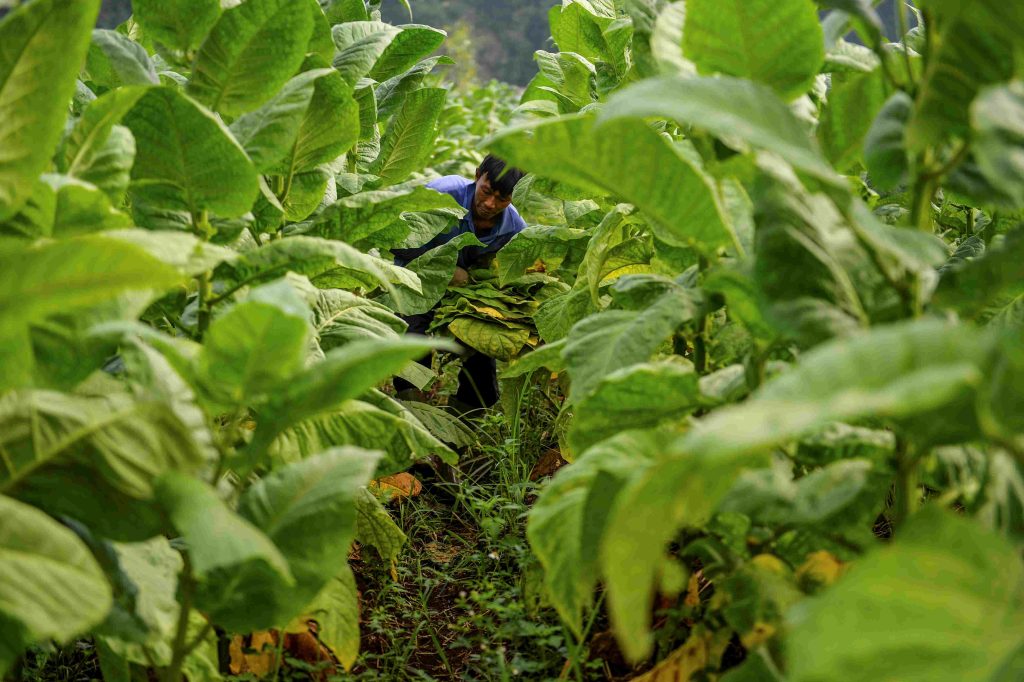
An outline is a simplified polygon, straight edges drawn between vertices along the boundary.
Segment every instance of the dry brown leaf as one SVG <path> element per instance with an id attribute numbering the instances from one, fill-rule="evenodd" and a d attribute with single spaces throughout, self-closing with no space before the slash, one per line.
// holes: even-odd
<path id="1" fill-rule="evenodd" d="M 389 498 L 403 498 L 414 497 L 420 495 L 422 491 L 422 483 L 409 473 L 402 473 L 395 475 L 382 478 L 372 482 L 370 487 L 375 490 L 379 490 L 387 494 Z"/>
<path id="2" fill-rule="evenodd" d="M 430 542 L 425 545 L 424 549 L 431 560 L 440 564 L 449 564 L 459 553 L 459 548 L 451 545 L 446 545 L 436 542 Z"/>
<path id="3" fill-rule="evenodd" d="M 700 597 L 700 588 L 701 572 L 697 571 L 690 576 L 687 587 L 686 596 L 684 600 L 684 605 L 693 608 L 699 607 L 701 602 Z"/>
<path id="4" fill-rule="evenodd" d="M 530 480 L 535 482 L 541 479 L 552 475 L 567 464 L 561 453 L 558 449 L 552 448 L 546 451 L 541 457 L 531 472 L 530 476 Z"/>
<path id="5" fill-rule="evenodd" d="M 273 631 L 261 631 L 247 635 L 237 635 L 232 638 L 229 648 L 231 673 L 236 675 L 248 673 L 258 676 L 267 675 L 273 671 L 278 645 L 277 633 Z"/>
<path id="6" fill-rule="evenodd" d="M 257 677 L 262 677 L 273 673 L 279 649 L 289 658 L 301 661 L 313 667 L 322 668 L 317 675 L 317 680 L 326 680 L 329 676 L 338 672 L 336 660 L 328 648 L 317 639 L 318 625 L 314 619 L 300 618 L 292 622 L 285 631 L 283 647 L 280 642 L 281 633 L 276 630 L 254 632 L 250 635 L 237 635 L 232 638 L 229 647 L 229 666 L 231 673 L 236 675 L 251 674 Z M 324 662 L 331 664 L 323 667 Z"/>

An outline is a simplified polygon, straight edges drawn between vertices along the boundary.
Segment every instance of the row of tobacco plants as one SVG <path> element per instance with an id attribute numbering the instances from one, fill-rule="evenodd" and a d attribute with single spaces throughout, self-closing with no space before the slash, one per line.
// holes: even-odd
<path id="1" fill-rule="evenodd" d="M 425 244 L 463 214 L 453 200 L 421 186 L 432 174 L 471 173 L 480 152 L 465 145 L 489 129 L 491 117 L 451 108 L 433 78 L 442 31 L 381 23 L 376 4 L 353 0 L 135 0 L 133 18 L 115 31 L 93 30 L 99 0 L 29 0 L 0 22 L 0 673 L 14 668 L 30 645 L 91 635 L 106 679 L 127 680 L 147 668 L 169 681 L 216 679 L 224 640 L 263 629 L 310 631 L 346 667 L 358 656 L 359 602 L 348 558 L 353 541 L 387 565 L 406 539 L 367 485 L 431 455 L 452 463 L 468 435 L 446 410 L 393 398 L 379 388 L 395 374 L 426 388 L 433 377 L 410 361 L 446 343 L 406 337 L 400 315 L 440 308 L 439 329 L 505 360 L 505 398 L 539 390 L 560 408 L 554 429 L 569 464 L 545 487 L 529 515 L 529 542 L 543 567 L 547 599 L 580 643 L 607 615 L 625 659 L 674 680 L 1012 680 L 1024 667 L 1024 475 L 1024 128 L 1024 4 L 930 0 L 903 18 L 900 41 L 889 42 L 871 2 L 566 0 L 549 14 L 555 52 L 537 52 L 538 73 L 513 113 L 488 94 L 466 105 L 516 122 L 485 141 L 488 148 L 529 172 L 514 200 L 531 225 L 462 291 L 445 291 L 465 236 L 397 268 L 387 252 Z"/>

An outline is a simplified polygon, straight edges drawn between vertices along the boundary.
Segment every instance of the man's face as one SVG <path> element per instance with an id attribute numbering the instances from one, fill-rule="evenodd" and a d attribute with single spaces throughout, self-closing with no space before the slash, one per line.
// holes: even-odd
<path id="1" fill-rule="evenodd" d="M 495 218 L 511 204 L 511 197 L 499 193 L 497 189 L 493 188 L 487 173 L 478 174 L 473 210 L 474 210 L 474 217 L 489 220 Z"/>

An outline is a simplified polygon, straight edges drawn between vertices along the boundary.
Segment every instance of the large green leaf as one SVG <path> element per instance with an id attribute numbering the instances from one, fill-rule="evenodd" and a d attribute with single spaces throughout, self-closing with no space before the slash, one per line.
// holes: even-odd
<path id="1" fill-rule="evenodd" d="M 742 477 L 720 504 L 718 511 L 743 514 L 759 525 L 770 526 L 785 525 L 792 526 L 824 523 L 837 530 L 847 523 L 863 521 L 850 506 L 861 496 L 868 484 L 873 463 L 863 459 L 844 459 L 815 470 L 795 481 L 788 467 L 776 467 L 750 472 Z M 877 491 L 872 507 L 880 504 L 885 491 Z M 877 516 L 877 507 L 871 510 L 872 520 Z M 892 455 L 891 446 L 885 455 Z"/>
<path id="2" fill-rule="evenodd" d="M 412 415 L 403 415 L 400 404 L 393 403 L 394 411 L 383 409 L 388 404 L 382 400 L 377 401 L 381 407 L 362 401 L 352 400 L 342 404 L 337 409 L 303 421 L 283 432 L 271 446 L 270 453 L 274 461 L 295 462 L 330 447 L 353 446 L 383 451 L 385 458 L 380 462 L 377 475 L 383 476 L 402 472 L 418 461 L 426 461 L 432 455 L 440 456 L 444 461 L 457 461 L 455 454 L 429 432 Z"/>
<path id="3" fill-rule="evenodd" d="M 498 270 L 499 284 L 503 286 L 521 277 L 539 262 L 543 265 L 546 272 L 557 271 L 575 242 L 590 237 L 585 231 L 561 226 L 530 226 L 514 236 L 498 254 L 496 260 Z"/>
<path id="4" fill-rule="evenodd" d="M 808 0 L 687 0 L 685 28 L 683 42 L 685 55 L 696 64 L 702 74 L 720 73 L 756 81 L 769 86 L 786 99 L 792 100 L 808 91 L 824 60 L 823 34 L 815 3 Z"/>
<path id="5" fill-rule="evenodd" d="M 380 177 L 383 185 L 392 185 L 404 181 L 413 171 L 421 169 L 430 158 L 438 132 L 438 123 L 448 91 L 442 88 L 423 88 L 409 94 L 398 112 L 392 119 L 382 140 L 380 155 L 370 167 L 370 172 Z"/>
<path id="6" fill-rule="evenodd" d="M 1024 207 L 1024 81 L 1016 80 L 1006 86 L 988 88 L 981 92 L 971 107 L 971 123 L 975 135 L 974 150 L 976 160 L 981 171 L 989 182 L 1000 191 L 1010 197 L 1015 208 Z"/>
<path id="7" fill-rule="evenodd" d="M 242 495 L 238 507 L 239 522 L 247 522 L 261 531 L 290 567 L 294 582 L 263 582 L 260 567 L 243 567 L 238 575 L 224 575 L 208 583 L 209 597 L 218 601 L 213 616 L 226 627 L 239 632 L 288 622 L 312 602 L 346 560 L 356 527 L 356 499 L 373 474 L 380 453 L 350 448 L 331 450 L 278 470 L 259 480 Z M 234 592 L 219 597 L 216 592 L 219 585 Z"/>
<path id="8" fill-rule="evenodd" d="M 149 37 L 170 47 L 179 50 L 189 50 L 198 46 L 216 22 L 221 12 L 221 4 L 219 0 L 133 0 L 132 5 L 134 19 Z"/>
<path id="9" fill-rule="evenodd" d="M 526 125 L 500 133 L 490 140 L 489 147 L 511 163 L 549 178 L 601 195 L 618 197 L 633 204 L 654 223 L 659 237 L 672 244 L 694 247 L 713 255 L 719 247 L 735 245 L 735 238 L 710 179 L 685 155 L 641 121 L 617 120 L 595 128 L 593 117 L 578 115 Z"/>
<path id="10" fill-rule="evenodd" d="M 144 646 L 158 665 L 169 665 L 172 654 L 171 648 L 180 609 L 176 596 L 177 579 L 183 565 L 182 556 L 173 549 L 165 537 L 157 537 L 148 541 L 128 544 L 110 544 L 107 555 L 112 565 L 107 568 L 115 588 L 115 604 L 105 621 L 97 630 L 97 635 L 114 654 L 131 662 L 146 664 Z"/>
<path id="11" fill-rule="evenodd" d="M 906 126 L 913 112 L 913 100 L 905 93 L 901 91 L 891 96 L 882 107 L 868 131 L 864 140 L 864 159 L 871 181 L 882 190 L 891 191 L 905 180 L 909 165 L 905 146 Z"/>
<path id="12" fill-rule="evenodd" d="M 998 307 L 1024 294 L 1024 231 L 1019 230 L 1007 237 L 1001 245 L 988 250 L 984 257 L 972 259 L 954 267 L 943 268 L 942 277 L 933 300 L 933 305 L 955 309 L 966 318 L 986 320 L 994 315 Z"/>
<path id="13" fill-rule="evenodd" d="M 534 57 L 540 70 L 540 74 L 550 85 L 544 87 L 554 88 L 559 93 L 559 100 L 566 98 L 571 101 L 574 111 L 592 102 L 596 93 L 596 70 L 593 64 L 584 57 L 572 52 L 562 52 L 554 54 L 538 50 Z"/>
<path id="14" fill-rule="evenodd" d="M 50 640 L 65 642 L 84 633 L 102 621 L 111 605 L 111 589 L 101 569 L 84 544 L 70 531 L 38 510 L 4 496 L 0 496 L 0 514 L 4 519 L 0 534 L 0 665 L 0 674 L 4 674 L 29 645 L 42 644 Z"/>
<path id="15" fill-rule="evenodd" d="M 378 81 L 385 81 L 411 68 L 442 45 L 447 34 L 444 31 L 427 26 L 411 24 L 400 26 L 400 33 L 396 35 L 377 60 L 367 76 Z"/>
<path id="16" fill-rule="evenodd" d="M 36 178 L 47 166 L 63 131 L 68 102 L 75 91 L 76 77 L 85 57 L 90 41 L 90 34 L 99 10 L 99 0 L 38 0 L 21 5 L 0 21 L 0 122 L 0 219 L 4 219 L 16 212 L 28 195 Z"/>
<path id="17" fill-rule="evenodd" d="M 270 399 L 267 418 L 260 423 L 253 446 L 259 452 L 261 448 L 265 448 L 285 429 L 317 414 L 329 411 L 346 401 L 357 397 L 399 371 L 409 362 L 425 355 L 435 348 L 451 348 L 450 344 L 423 339 L 402 338 L 390 340 L 370 340 L 351 343 L 327 353 L 324 359 L 294 376 L 289 384 Z"/>
<path id="18" fill-rule="evenodd" d="M 626 56 L 626 46 L 631 35 L 629 22 L 616 22 L 616 12 L 611 4 L 575 0 L 563 4 L 562 8 L 554 7 L 549 16 L 552 36 L 560 51 L 577 53 L 593 61 L 600 60 L 609 63 L 619 74 L 624 73 L 627 61 Z"/>
<path id="19" fill-rule="evenodd" d="M 343 562 L 339 573 L 333 577 L 303 613 L 316 621 L 319 627 L 317 636 L 318 640 L 329 648 L 347 670 L 354 665 L 358 657 L 360 645 L 359 620 L 359 594 L 354 575 L 347 563 Z"/>
<path id="20" fill-rule="evenodd" d="M 543 303 L 534 315 L 534 321 L 541 339 L 550 344 L 565 338 L 573 326 L 591 314 L 598 311 L 592 300 L 591 293 L 584 289 L 574 289 L 567 294 L 555 297 Z"/>
<path id="21" fill-rule="evenodd" d="M 268 172 L 285 158 L 294 145 L 303 121 L 308 111 L 314 95 L 316 81 L 326 75 L 327 70 L 311 70 L 299 74 L 286 83 L 271 100 L 258 109 L 240 117 L 231 124 L 231 131 L 260 172 Z"/>
<path id="22" fill-rule="evenodd" d="M 634 429 L 651 428 L 666 420 L 677 420 L 702 406 L 698 382 L 699 377 L 691 366 L 684 362 L 660 361 L 633 365 L 609 374 L 600 381 L 594 393 L 574 406 L 574 416 L 568 438 L 574 452 L 581 453 L 591 446 L 615 435 L 625 423 Z"/>
<path id="23" fill-rule="evenodd" d="M 818 134 L 824 154 L 833 165 L 841 171 L 847 170 L 862 158 L 864 139 L 885 101 L 886 88 L 881 69 L 869 73 L 833 74 L 831 88 L 828 95 L 828 104 L 822 117 Z"/>
<path id="24" fill-rule="evenodd" d="M 450 65 L 455 63 L 449 56 L 435 56 L 422 61 L 403 73 L 397 75 L 379 84 L 375 89 L 375 94 L 378 104 L 378 116 L 382 119 L 386 119 L 395 113 L 404 101 L 409 93 L 422 87 L 426 79 L 438 65 Z"/>
<path id="25" fill-rule="evenodd" d="M 452 408 L 444 408 L 417 401 L 403 401 L 399 403 L 426 429 L 436 438 L 454 447 L 461 448 L 470 446 L 477 442 L 477 434 L 458 417 Z M 454 464 L 457 458 L 448 463 Z"/>
<path id="26" fill-rule="evenodd" d="M 682 526 L 701 524 L 744 467 L 771 448 L 835 422 L 868 418 L 882 419 L 908 430 L 917 443 L 960 442 L 978 437 L 977 419 L 972 413 L 990 347 L 975 331 L 927 319 L 878 329 L 855 338 L 822 346 L 804 356 L 797 367 L 770 381 L 746 403 L 717 410 L 692 428 L 666 455 L 664 461 L 632 481 L 616 502 L 609 528 L 602 541 L 603 571 L 609 588 L 611 613 L 619 640 L 629 658 L 640 659 L 650 651 L 649 610 L 664 547 Z"/>
<path id="27" fill-rule="evenodd" d="M 37 471 L 48 466 L 76 462 L 88 465 L 109 484 L 138 499 L 150 499 L 153 493 L 153 481 L 167 471 L 194 471 L 212 459 L 209 438 L 204 425 L 187 422 L 159 396 L 136 396 L 115 392 L 103 397 L 85 397 L 48 391 L 15 391 L 7 394 L 0 402 L 0 419 L 3 425 L 0 447 L 7 465 L 0 477 L 0 490 L 11 491 Z"/>
<path id="28" fill-rule="evenodd" d="M 96 186 L 69 176 L 45 173 L 38 182 L 32 197 L 26 205 L 34 210 L 21 213 L 23 219 L 17 221 L 17 230 L 26 236 L 64 238 L 131 225 L 131 218 L 112 206 L 109 197 Z"/>
<path id="29" fill-rule="evenodd" d="M 700 300 L 689 290 L 678 287 L 657 299 L 654 304 L 642 311 L 611 310 L 588 317 L 572 328 L 562 354 L 572 382 L 570 397 L 576 403 L 592 394 L 610 373 L 637 363 L 646 362 L 663 343 L 683 324 L 694 319 L 700 310 Z"/>
<path id="30" fill-rule="evenodd" d="M 317 301 L 313 304 L 314 330 L 322 350 L 327 351 L 357 340 L 396 338 L 406 332 L 407 324 L 384 305 L 343 290 L 332 289 L 319 291 Z"/>
<path id="31" fill-rule="evenodd" d="M 593 602 L 595 586 L 599 577 L 598 549 L 610 508 L 625 479 L 644 470 L 671 441 L 671 436 L 653 431 L 624 431 L 590 449 L 569 467 L 563 468 L 545 488 L 530 512 L 527 533 L 531 547 L 543 566 L 548 593 L 558 613 L 575 633 L 583 634 L 583 613 Z"/>
<path id="32" fill-rule="evenodd" d="M 252 523 L 230 509 L 218 496 L 215 490 L 199 480 L 177 472 L 169 472 L 157 482 L 156 497 L 171 524 L 185 542 L 193 574 L 200 583 L 195 605 L 225 627 L 242 632 L 275 624 L 259 617 L 254 604 L 247 604 L 253 612 L 251 617 L 235 617 L 235 609 L 249 598 L 256 578 L 260 580 L 260 591 L 285 590 L 296 583 L 287 560 L 269 537 Z"/>
<path id="33" fill-rule="evenodd" d="M 914 151 L 939 143 L 950 136 L 966 138 L 969 132 L 969 107 L 982 87 L 1008 81 L 1014 74 L 1015 46 L 1024 30 L 1024 7 L 1020 3 L 995 0 L 927 0 L 920 5 L 934 13 L 936 25 L 927 29 L 935 35 L 930 42 L 934 47 L 917 94 L 916 107 L 907 132 L 908 145 Z"/>
<path id="34" fill-rule="evenodd" d="M 153 63 L 144 47 L 121 33 L 112 30 L 96 29 L 93 33 L 91 46 L 88 53 L 86 67 L 90 82 L 101 87 L 112 89 L 128 85 L 159 84 L 159 80 Z"/>
<path id="35" fill-rule="evenodd" d="M 249 158 L 220 119 L 172 87 L 150 88 L 124 118 L 124 122 L 135 136 L 137 148 L 136 160 L 133 168 L 131 193 L 134 201 L 162 210 L 185 211 L 197 214 L 209 210 L 223 218 L 236 217 L 249 211 L 256 199 L 258 192 L 257 172 Z"/>
<path id="36" fill-rule="evenodd" d="M 310 309 L 298 292 L 283 281 L 260 287 L 251 292 L 246 301 L 235 305 L 213 321 L 204 337 L 197 369 L 210 394 L 226 405 L 250 405 L 262 402 L 267 394 L 280 389 L 287 380 L 302 368 L 310 335 Z"/>
<path id="37" fill-rule="evenodd" d="M 193 235 L 181 232 L 135 229 L 106 231 L 103 236 L 110 239 L 134 245 L 166 265 L 172 267 L 185 276 L 195 277 L 213 269 L 221 264 L 234 262 L 239 255 L 230 248 L 206 242 Z"/>
<path id="38" fill-rule="evenodd" d="M 288 79 L 294 75 L 302 63 L 313 29 L 313 17 L 309 4 L 284 0 L 248 0 L 224 11 L 197 52 L 188 87 L 188 93 L 219 113 L 235 116 L 254 109 L 272 97 Z"/>
<path id="39" fill-rule="evenodd" d="M 313 28 L 307 53 L 315 55 L 329 63 L 333 57 L 335 48 L 331 34 L 331 25 L 326 16 L 319 0 L 307 0 L 313 19 Z"/>
<path id="40" fill-rule="evenodd" d="M 32 374 L 31 386 L 59 390 L 70 390 L 77 386 L 91 374 L 101 368 L 118 349 L 115 340 L 94 337 L 90 332 L 95 325 L 127 321 L 138 319 L 157 296 L 148 292 L 130 292 L 91 306 L 49 316 L 29 324 L 29 335 L 32 354 L 30 366 L 26 367 Z"/>
<path id="41" fill-rule="evenodd" d="M 425 313 L 433 309 L 445 294 L 454 274 L 459 254 L 464 247 L 484 246 L 472 232 L 466 232 L 427 252 L 407 264 L 407 268 L 418 276 L 421 287 L 420 292 L 401 285 L 381 300 L 382 303 L 405 315 Z"/>
<path id="42" fill-rule="evenodd" d="M 727 140 L 737 138 L 757 147 L 774 152 L 796 168 L 830 184 L 839 183 L 835 173 L 824 160 L 813 139 L 791 110 L 768 88 L 748 81 L 731 78 L 691 78 L 677 76 L 649 79 L 629 87 L 614 95 L 599 117 L 601 122 L 627 117 L 641 118 L 659 116 L 704 129 Z"/>
<path id="43" fill-rule="evenodd" d="M 958 442 L 972 438 L 978 429 L 974 415 L 968 412 L 951 421 L 936 416 L 972 400 L 986 365 L 990 345 L 973 329 L 948 325 L 933 319 L 886 326 L 847 340 L 831 342 L 808 353 L 794 369 L 769 382 L 745 404 L 717 411 L 690 437 L 692 447 L 711 450 L 759 450 L 837 421 L 849 421 L 868 416 L 891 421 L 915 432 L 920 441 Z"/>
<path id="44" fill-rule="evenodd" d="M 375 248 L 388 249 L 401 245 L 412 231 L 403 215 L 410 212 L 443 211 L 445 216 L 451 218 L 461 218 L 466 212 L 450 195 L 433 190 L 421 185 L 402 185 L 386 189 L 359 193 L 341 199 L 327 207 L 316 216 L 313 229 L 319 236 L 332 239 L 338 239 L 363 249 Z M 427 243 L 436 235 L 430 233 Z M 447 225 L 447 220 L 439 226 Z"/>
<path id="45" fill-rule="evenodd" d="M 368 489 L 363 489 L 356 498 L 357 519 L 356 524 L 356 539 L 363 547 L 373 547 L 381 558 L 390 562 L 396 561 L 401 550 L 408 538 L 378 498 Z"/>
<path id="46" fill-rule="evenodd" d="M 1020 670 L 1020 654 L 1024 639 L 1024 573 L 1018 552 L 1009 543 L 972 522 L 934 506 L 921 511 L 899 530 L 894 543 L 859 560 L 841 581 L 818 598 L 796 606 L 790 614 L 788 679 L 803 682 L 840 678 L 852 682 L 887 679 L 914 682 L 948 679 L 967 682 L 1014 679 Z"/>
<path id="47" fill-rule="evenodd" d="M 332 36 L 337 49 L 332 65 L 338 70 L 351 87 L 355 87 L 359 80 L 367 76 L 392 42 L 401 32 L 400 28 L 378 21 L 352 21 L 335 25 L 332 30 Z"/>
<path id="48" fill-rule="evenodd" d="M 657 18 L 650 41 L 651 53 L 660 73 L 669 74 L 678 73 L 683 74 L 696 75 L 697 66 L 683 55 L 683 44 L 686 16 L 686 2 L 677 1 L 667 4 Z"/>
<path id="49" fill-rule="evenodd" d="M 659 15 L 663 15 L 667 12 L 664 0 L 625 0 L 622 4 L 622 8 L 632 21 L 633 31 L 632 57 L 637 74 L 642 77 L 649 77 L 655 75 L 658 71 L 658 64 L 653 53 L 652 37 L 659 19 Z M 675 46 L 675 51 L 681 55 L 681 38 Z"/>
<path id="50" fill-rule="evenodd" d="M 13 329 L 12 325 L 104 302 L 125 291 L 165 290 L 181 282 L 181 275 L 135 246 L 99 235 L 91 235 L 57 242 L 27 244 L 20 242 L 0 242 L 0 268 L 5 274 L 0 289 L 0 335 Z"/>
<path id="51" fill-rule="evenodd" d="M 145 87 L 123 87 L 108 93 L 94 101 L 87 107 L 63 145 L 63 153 L 59 160 L 61 170 L 69 175 L 91 183 L 103 189 L 113 201 L 119 204 L 128 185 L 135 156 L 135 141 L 130 131 L 116 124 L 134 107 L 145 91 Z"/>
<path id="52" fill-rule="evenodd" d="M 532 335 L 530 329 L 513 327 L 499 322 L 465 316 L 453 320 L 448 326 L 449 332 L 457 339 L 471 348 L 493 358 L 504 361 L 511 361 L 523 351 Z"/>
<path id="53" fill-rule="evenodd" d="M 356 144 L 360 133 L 359 106 L 353 98 L 352 91 L 337 73 L 326 69 L 326 63 L 312 57 L 303 68 L 309 68 L 317 74 L 312 98 L 293 144 L 281 162 L 272 171 L 284 176 L 286 181 L 297 173 L 309 171 L 322 164 L 330 163 L 349 150 Z"/>
<path id="54" fill-rule="evenodd" d="M 415 291 L 421 289 L 416 275 L 387 261 L 363 253 L 344 242 L 308 237 L 290 237 L 286 239 L 277 240 L 258 248 L 243 252 L 235 262 L 222 265 L 217 277 L 236 288 L 277 279 L 290 272 L 306 276 L 318 287 L 373 290 L 381 286 L 391 290 L 394 282 Z"/>

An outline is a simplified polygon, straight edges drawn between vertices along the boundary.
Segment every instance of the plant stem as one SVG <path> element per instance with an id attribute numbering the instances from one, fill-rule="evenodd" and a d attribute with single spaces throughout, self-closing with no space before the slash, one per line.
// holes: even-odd
<path id="1" fill-rule="evenodd" d="M 923 177 L 915 184 L 911 218 L 913 225 L 918 229 L 925 232 L 933 232 L 931 217 L 931 205 L 935 190 L 934 182 Z"/>
<path id="2" fill-rule="evenodd" d="M 898 16 L 899 28 L 901 36 L 900 40 L 902 45 L 905 64 L 907 71 L 907 77 L 911 90 L 916 90 L 916 84 L 909 55 L 909 49 L 906 43 L 906 37 L 909 31 L 907 16 L 908 10 L 906 0 L 899 0 L 895 6 Z"/>
<path id="3" fill-rule="evenodd" d="M 198 329 L 200 337 L 204 336 L 210 324 L 212 301 L 211 277 L 209 272 L 205 272 L 197 277 L 198 289 Z"/>
<path id="4" fill-rule="evenodd" d="M 171 661 L 164 675 L 165 682 L 181 682 L 183 664 L 185 659 L 190 652 L 190 648 L 187 640 L 189 620 L 194 596 L 195 582 L 192 572 L 192 564 L 188 552 L 183 553 L 184 564 L 179 579 L 179 604 L 180 608 L 176 632 L 173 644 Z"/>
<path id="5" fill-rule="evenodd" d="M 707 367 L 707 349 L 706 342 L 707 316 L 703 316 L 699 322 L 696 336 L 694 340 L 694 365 L 696 373 L 699 375 L 705 374 Z"/>
<path id="6" fill-rule="evenodd" d="M 920 502 L 919 477 L 919 467 L 920 459 L 912 445 L 901 439 L 897 439 L 897 472 L 895 496 L 892 522 L 893 526 L 898 528 L 911 516 L 917 511 Z"/>
<path id="7" fill-rule="evenodd" d="M 573 648 L 569 661 L 570 667 L 576 674 L 579 681 L 582 682 L 584 679 L 583 671 L 579 664 L 579 659 L 587 639 L 592 629 L 597 616 L 600 612 L 604 602 L 605 594 L 603 591 L 599 596 L 597 601 L 591 611 L 590 616 L 582 632 L 580 637 Z"/>

